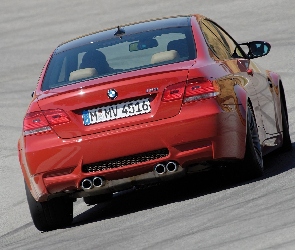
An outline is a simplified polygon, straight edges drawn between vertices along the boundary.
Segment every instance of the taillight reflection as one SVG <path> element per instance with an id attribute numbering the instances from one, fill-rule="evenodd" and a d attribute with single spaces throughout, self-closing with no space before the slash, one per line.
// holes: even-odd
<path id="1" fill-rule="evenodd" d="M 24 125 L 23 123 L 24 131 L 24 135 L 29 135 L 42 133 L 46 132 L 51 131 L 51 126 L 57 125 L 69 122 L 71 120 L 68 116 L 64 111 L 60 109 L 55 109 L 57 110 L 52 110 L 33 112 L 27 114 L 24 119 Z"/>

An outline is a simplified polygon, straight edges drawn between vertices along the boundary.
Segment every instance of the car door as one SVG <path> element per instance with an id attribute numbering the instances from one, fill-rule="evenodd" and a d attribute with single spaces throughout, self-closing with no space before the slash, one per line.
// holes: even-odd
<path id="1" fill-rule="evenodd" d="M 226 76 L 226 89 L 232 88 L 231 92 L 235 93 L 234 89 L 236 85 L 240 85 L 243 88 L 247 90 L 247 94 L 251 99 L 253 107 L 259 106 L 258 101 L 255 90 L 251 82 L 247 81 L 248 75 L 247 71 L 249 67 L 250 61 L 247 56 L 240 48 L 234 40 L 229 36 L 215 23 L 210 20 L 204 19 L 200 24 L 205 38 L 209 47 L 213 53 L 213 58 L 219 63 L 226 67 L 230 73 L 230 74 Z M 259 110 L 255 113 L 258 126 L 262 128 L 263 127 Z M 259 129 L 261 139 L 265 138 L 263 129 Z"/>
<path id="2" fill-rule="evenodd" d="M 259 100 L 259 106 L 261 111 L 261 115 L 263 120 L 263 126 L 268 138 L 272 138 L 280 131 L 279 127 L 278 122 L 277 110 L 279 110 L 276 104 L 279 102 L 279 97 L 278 93 L 266 72 L 266 70 L 257 64 L 254 60 L 250 60 L 249 68 L 248 71 L 252 82 Z M 260 46 L 263 50 L 263 45 L 259 42 L 251 42 L 251 45 L 246 43 L 242 45 L 245 52 L 250 55 L 258 57 L 262 55 L 258 54 L 257 56 L 251 53 L 254 52 L 249 53 L 249 46 Z M 259 47 L 255 49 L 259 51 Z"/>
<path id="3" fill-rule="evenodd" d="M 263 126 L 268 138 L 272 137 L 279 132 L 277 120 L 276 105 L 274 98 L 274 93 L 273 84 L 268 77 L 265 70 L 260 66 L 252 60 L 250 60 L 249 69 L 250 74 L 249 76 L 251 79 L 256 92 L 263 122 Z M 278 97 L 278 95 L 275 96 Z"/>

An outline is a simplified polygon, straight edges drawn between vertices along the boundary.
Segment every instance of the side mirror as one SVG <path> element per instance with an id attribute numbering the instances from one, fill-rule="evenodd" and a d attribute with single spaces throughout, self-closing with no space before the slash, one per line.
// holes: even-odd
<path id="1" fill-rule="evenodd" d="M 247 54 L 250 60 L 251 59 L 261 57 L 266 55 L 270 52 L 271 46 L 269 43 L 262 41 L 253 41 L 251 42 L 239 44 L 242 48 L 243 47 L 246 45 L 248 49 L 248 53 Z"/>

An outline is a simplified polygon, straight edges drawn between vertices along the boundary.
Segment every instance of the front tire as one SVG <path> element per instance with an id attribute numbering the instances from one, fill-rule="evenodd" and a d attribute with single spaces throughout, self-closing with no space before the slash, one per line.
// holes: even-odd
<path id="1" fill-rule="evenodd" d="M 264 169 L 262 153 L 259 137 L 257 126 L 254 114 L 252 109 L 250 105 L 248 103 L 247 118 L 247 126 L 246 145 L 246 149 L 245 156 L 243 162 L 243 172 L 245 173 L 246 177 L 253 178 L 261 177 L 264 173 Z"/>
<path id="2" fill-rule="evenodd" d="M 65 196 L 61 197 L 54 198 L 50 200 L 43 202 L 39 202 L 35 200 L 25 183 L 26 194 L 29 207 L 32 219 L 35 226 L 38 230 L 43 231 L 47 231 L 68 226 L 72 223 L 73 217 L 73 201 L 69 198 Z"/>

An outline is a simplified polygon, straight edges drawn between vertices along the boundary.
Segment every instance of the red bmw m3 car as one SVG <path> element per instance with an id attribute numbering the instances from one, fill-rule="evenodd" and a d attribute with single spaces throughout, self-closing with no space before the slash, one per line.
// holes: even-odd
<path id="1" fill-rule="evenodd" d="M 116 192 L 139 186 L 144 186 L 168 180 L 173 180 L 189 174 L 221 165 L 232 164 L 243 173 L 253 178 L 263 175 L 263 156 L 279 148 L 286 151 L 292 147 L 289 133 L 288 116 L 283 84 L 278 74 L 260 67 L 253 59 L 269 54 L 271 46 L 267 42 L 257 41 L 238 43 L 217 23 L 201 15 L 186 15 L 152 20 L 124 25 L 82 36 L 59 45 L 50 56 L 43 69 L 23 122 L 23 131 L 18 143 L 19 161 L 24 176 L 27 198 L 32 218 L 37 229 L 44 231 L 70 225 L 73 218 L 73 202 L 82 197 L 86 204 L 95 204 L 106 199 Z"/>

